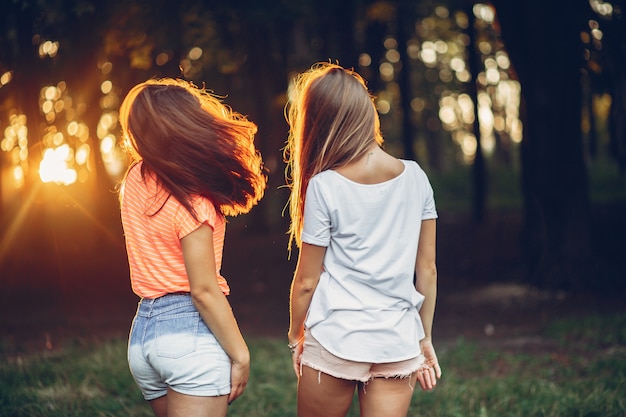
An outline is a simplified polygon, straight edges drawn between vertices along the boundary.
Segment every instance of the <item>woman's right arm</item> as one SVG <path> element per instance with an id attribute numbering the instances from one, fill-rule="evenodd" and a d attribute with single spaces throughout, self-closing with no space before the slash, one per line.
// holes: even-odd
<path id="1" fill-rule="evenodd" d="M 288 340 L 291 345 L 297 345 L 292 355 L 294 371 L 298 377 L 299 373 L 299 363 L 302 352 L 302 340 L 304 337 L 304 324 L 313 294 L 316 288 L 323 270 L 323 261 L 326 251 L 326 247 L 311 245 L 306 243 L 302 243 L 296 268 L 291 286 L 290 299 L 290 326 L 288 334 Z"/>
<path id="2" fill-rule="evenodd" d="M 229 396 L 229 403 L 242 394 L 247 384 L 249 376 L 250 356 L 249 351 L 238 326 L 229 303 L 218 284 L 216 270 L 213 247 L 213 229 L 209 226 L 203 223 L 199 228 L 182 238 L 181 243 L 186 270 L 189 278 L 192 299 L 201 316 L 231 360 L 231 392 Z"/>
<path id="3" fill-rule="evenodd" d="M 436 219 L 422 220 L 416 264 L 416 288 L 425 298 L 419 313 L 421 318 L 425 333 L 425 338 L 420 341 L 420 346 L 425 357 L 425 372 L 418 372 L 418 378 L 423 390 L 430 390 L 434 388 L 437 380 L 441 377 L 441 371 L 435 351 L 432 342 L 432 325 L 434 316 L 437 294 L 436 240 Z"/>

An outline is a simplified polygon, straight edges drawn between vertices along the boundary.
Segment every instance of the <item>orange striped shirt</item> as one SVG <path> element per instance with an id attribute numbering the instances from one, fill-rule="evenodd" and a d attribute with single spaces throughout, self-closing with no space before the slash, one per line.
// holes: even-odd
<path id="1" fill-rule="evenodd" d="M 224 294 L 228 295 L 230 291 L 225 278 L 220 273 L 225 231 L 225 218 L 207 198 L 199 197 L 195 198 L 192 203 L 197 215 L 198 221 L 174 198 L 158 188 L 154 178 L 147 176 L 145 182 L 141 176 L 140 162 L 129 171 L 124 183 L 122 191 L 121 214 L 129 263 L 132 289 L 139 297 L 154 298 L 170 293 L 191 291 L 184 263 L 181 244 L 181 239 L 198 228 L 203 222 L 213 228 L 213 239 L 214 253 L 218 283 Z"/>

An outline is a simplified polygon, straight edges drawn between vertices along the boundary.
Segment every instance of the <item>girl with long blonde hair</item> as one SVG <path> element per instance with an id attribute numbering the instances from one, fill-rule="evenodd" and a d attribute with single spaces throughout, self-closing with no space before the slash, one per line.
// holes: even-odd
<path id="1" fill-rule="evenodd" d="M 330 63 L 320 63 L 296 78 L 286 112 L 290 132 L 285 154 L 288 166 L 287 179 L 290 188 L 290 249 L 294 241 L 300 251 L 291 287 L 289 340 L 294 370 L 298 378 L 298 416 L 304 416 L 345 417 L 357 388 L 362 416 L 406 416 L 414 388 L 418 382 L 423 390 L 432 390 L 442 374 L 432 342 L 432 327 L 436 298 L 436 211 L 432 189 L 426 175 L 416 162 L 397 159 L 384 151 L 378 115 L 363 78 L 355 72 Z"/>

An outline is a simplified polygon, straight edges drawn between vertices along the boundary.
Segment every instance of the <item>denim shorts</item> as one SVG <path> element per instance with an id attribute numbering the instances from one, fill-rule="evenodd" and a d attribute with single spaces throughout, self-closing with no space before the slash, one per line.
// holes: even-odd
<path id="1" fill-rule="evenodd" d="M 154 299 L 141 299 L 130 332 L 128 348 L 128 360 L 131 373 L 146 400 L 152 400 L 166 395 L 168 387 L 179 393 L 197 396 L 218 396 L 230 394 L 230 385 L 231 363 L 230 359 L 200 316 L 192 301 L 191 295 L 184 294 L 170 294 Z"/>
<path id="2" fill-rule="evenodd" d="M 301 366 L 307 366 L 315 370 L 337 378 L 361 382 L 366 383 L 374 378 L 409 378 L 409 388 L 410 386 L 410 378 L 413 373 L 422 368 L 425 359 L 422 353 L 411 359 L 402 361 L 386 363 L 373 363 L 352 361 L 340 358 L 334 355 L 328 351 L 312 336 L 310 331 L 306 331 L 303 346 L 303 353 L 301 359 Z"/>

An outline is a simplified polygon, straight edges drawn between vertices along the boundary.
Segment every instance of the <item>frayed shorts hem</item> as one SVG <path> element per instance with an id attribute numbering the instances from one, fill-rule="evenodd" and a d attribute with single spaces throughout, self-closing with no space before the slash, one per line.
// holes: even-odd
<path id="1" fill-rule="evenodd" d="M 301 366 L 305 366 L 322 373 L 329 375 L 335 378 L 359 382 L 365 384 L 376 378 L 393 379 L 407 379 L 411 378 L 413 374 L 423 367 L 421 364 L 412 368 L 405 372 L 400 373 L 396 372 L 390 372 L 386 373 L 378 372 L 374 372 L 367 376 L 366 377 L 358 378 L 333 371 L 306 361 L 301 361 Z"/>
<path id="2" fill-rule="evenodd" d="M 389 379 L 393 378 L 402 379 L 410 378 L 414 373 L 423 367 L 425 358 L 422 353 L 411 359 L 388 363 L 368 363 L 351 361 L 340 358 L 327 351 L 308 331 L 305 336 L 303 354 L 301 358 L 301 365 L 329 375 L 336 378 L 364 383 L 368 382 L 375 378 L 384 378 Z"/>
<path id="3" fill-rule="evenodd" d="M 186 390 L 179 387 L 168 387 L 173 391 L 177 393 L 190 396 L 203 397 L 217 397 L 231 394 L 230 393 L 231 389 L 230 385 L 215 389 L 205 390 L 199 390 L 196 388 Z M 147 394 L 143 394 L 143 396 L 146 401 L 150 401 L 155 400 L 167 395 L 167 390 L 163 390 L 165 391 L 154 392 Z"/>
<path id="4" fill-rule="evenodd" d="M 361 378 L 357 378 L 347 375 L 336 372 L 333 371 L 314 364 L 307 361 L 301 361 L 301 366 L 306 366 L 312 369 L 323 373 L 331 376 L 335 378 L 360 382 L 365 383 L 372 379 L 374 376 L 369 376 Z"/>

